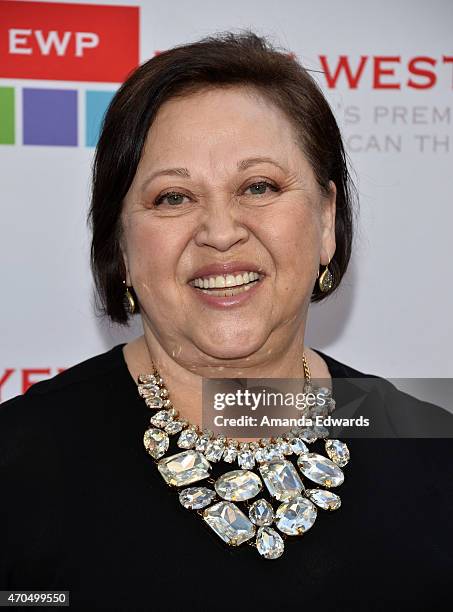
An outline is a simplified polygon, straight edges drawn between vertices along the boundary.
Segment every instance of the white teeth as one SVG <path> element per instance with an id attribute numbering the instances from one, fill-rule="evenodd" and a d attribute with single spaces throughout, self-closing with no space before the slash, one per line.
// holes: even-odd
<path id="1" fill-rule="evenodd" d="M 255 272 L 245 272 L 234 275 L 232 274 L 204 277 L 194 279 L 191 283 L 192 285 L 201 289 L 209 289 L 231 287 L 237 287 L 248 283 L 260 279 L 260 275 Z"/>
<path id="2" fill-rule="evenodd" d="M 201 289 L 201 291 L 207 294 L 219 297 L 226 297 L 236 295 L 243 292 L 248 291 L 255 285 L 256 285 L 258 281 L 254 281 L 246 285 L 237 286 L 230 288 L 208 289 L 210 290 Z"/>

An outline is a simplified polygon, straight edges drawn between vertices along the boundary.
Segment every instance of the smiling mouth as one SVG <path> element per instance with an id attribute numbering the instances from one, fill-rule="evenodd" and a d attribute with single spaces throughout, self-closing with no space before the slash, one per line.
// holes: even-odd
<path id="1" fill-rule="evenodd" d="M 229 297 L 250 291 L 254 286 L 263 281 L 265 275 L 254 272 L 250 272 L 246 277 L 240 275 L 235 278 L 229 275 L 225 277 L 211 277 L 209 279 L 195 279 L 188 284 L 196 290 L 212 296 L 221 297 Z"/>
<path id="2" fill-rule="evenodd" d="M 240 285 L 235 287 L 225 288 L 220 288 L 202 289 L 198 287 L 193 287 L 197 290 L 210 295 L 214 296 L 223 297 L 227 297 L 237 295 L 244 292 L 249 291 L 252 287 L 263 281 L 264 276 L 259 279 L 251 281 L 245 284 Z"/>

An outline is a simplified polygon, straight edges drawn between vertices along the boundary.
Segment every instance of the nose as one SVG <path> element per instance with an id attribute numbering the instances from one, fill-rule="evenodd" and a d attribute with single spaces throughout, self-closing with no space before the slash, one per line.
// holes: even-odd
<path id="1" fill-rule="evenodd" d="M 248 238 L 249 232 L 241 216 L 237 203 L 225 200 L 225 198 L 217 198 L 212 200 L 202 210 L 194 236 L 195 243 L 199 246 L 209 246 L 220 251 L 226 251 L 238 243 L 246 241 Z"/>

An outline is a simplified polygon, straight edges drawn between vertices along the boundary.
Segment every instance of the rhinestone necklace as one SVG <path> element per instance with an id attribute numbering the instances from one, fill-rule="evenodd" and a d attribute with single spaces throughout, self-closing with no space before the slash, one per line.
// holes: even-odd
<path id="1" fill-rule="evenodd" d="M 169 398 L 169 391 L 152 361 L 152 373 L 138 375 L 138 392 L 150 408 L 156 411 L 151 418 L 143 439 L 145 448 L 156 464 L 158 470 L 168 485 L 177 491 L 181 505 L 188 510 L 195 511 L 214 532 L 229 546 L 237 546 L 246 543 L 256 548 L 263 558 L 276 559 L 283 554 L 286 541 L 302 535 L 312 527 L 317 517 L 317 509 L 332 511 L 341 507 L 340 497 L 329 489 L 341 485 L 344 480 L 342 468 L 349 462 L 350 454 L 345 442 L 328 438 L 328 430 L 323 427 L 292 428 L 287 434 L 274 438 L 264 438 L 256 442 L 239 442 L 197 427 L 181 418 Z M 319 387 L 316 391 L 325 397 L 326 401 L 309 410 L 312 416 L 325 416 L 335 410 L 335 402 L 328 387 Z M 304 392 L 314 392 L 307 360 L 303 353 Z M 318 452 L 310 452 L 308 446 L 322 441 L 327 458 Z M 305 488 L 304 478 L 325 488 Z M 165 456 L 170 447 L 175 445 L 180 452 Z M 220 470 L 225 463 L 232 467 L 237 462 L 238 469 Z M 210 486 L 187 486 L 202 481 Z M 214 478 L 212 472 L 221 470 Z"/>

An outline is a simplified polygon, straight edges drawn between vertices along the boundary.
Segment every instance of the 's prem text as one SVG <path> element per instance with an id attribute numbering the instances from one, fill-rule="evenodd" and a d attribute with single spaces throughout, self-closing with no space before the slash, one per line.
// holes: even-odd
<path id="1" fill-rule="evenodd" d="M 318 391 L 316 395 L 313 393 L 299 393 L 295 394 L 291 393 L 270 392 L 263 389 L 262 392 L 255 392 L 245 389 L 234 392 L 226 393 L 218 393 L 214 394 L 214 409 L 218 411 L 224 410 L 228 406 L 240 406 L 249 407 L 253 412 L 260 406 L 272 406 L 276 407 L 281 406 L 291 406 L 301 410 L 308 406 L 311 407 L 315 405 L 322 406 L 326 403 L 326 396 L 322 393 Z"/>

